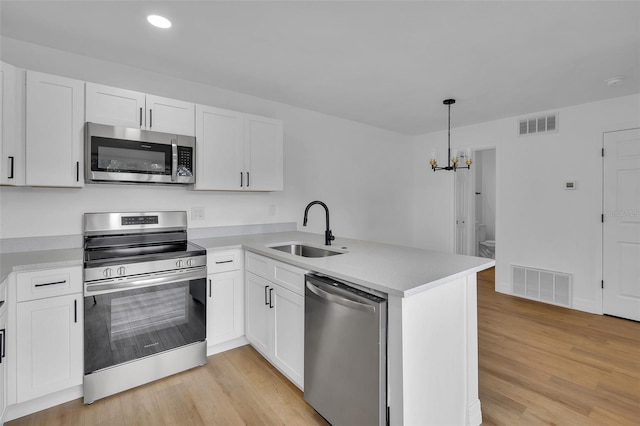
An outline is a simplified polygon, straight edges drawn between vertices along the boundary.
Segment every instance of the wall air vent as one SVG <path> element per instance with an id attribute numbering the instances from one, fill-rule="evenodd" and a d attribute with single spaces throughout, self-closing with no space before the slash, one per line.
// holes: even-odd
<path id="1" fill-rule="evenodd" d="M 562 306 L 567 307 L 571 307 L 572 303 L 572 282 L 573 276 L 570 274 L 550 271 L 514 265 L 512 265 L 512 293 L 517 296 Z"/>
<path id="2" fill-rule="evenodd" d="M 519 119 L 519 134 L 520 136 L 539 133 L 546 133 L 558 131 L 558 115 L 556 112 L 555 114 Z"/>

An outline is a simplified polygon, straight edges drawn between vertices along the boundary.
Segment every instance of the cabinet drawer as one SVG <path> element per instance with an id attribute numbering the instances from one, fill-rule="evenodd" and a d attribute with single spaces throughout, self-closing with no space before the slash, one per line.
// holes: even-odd
<path id="1" fill-rule="evenodd" d="M 304 296 L 305 275 L 306 271 L 301 269 L 278 261 L 274 261 L 273 269 L 274 275 L 273 282 L 278 284 L 287 289 L 297 294 Z"/>
<path id="2" fill-rule="evenodd" d="M 19 273 L 17 275 L 17 301 L 19 302 L 82 292 L 82 267 L 71 267 L 66 268 L 43 270 Z"/>
<path id="3" fill-rule="evenodd" d="M 273 279 L 271 271 L 270 272 L 271 259 L 252 253 L 246 251 L 245 262 L 245 270 L 253 273 L 256 275 L 269 280 Z"/>
<path id="4" fill-rule="evenodd" d="M 243 251 L 238 249 L 239 250 L 213 251 L 207 251 L 207 268 L 209 274 L 231 271 L 242 269 L 243 265 Z"/>

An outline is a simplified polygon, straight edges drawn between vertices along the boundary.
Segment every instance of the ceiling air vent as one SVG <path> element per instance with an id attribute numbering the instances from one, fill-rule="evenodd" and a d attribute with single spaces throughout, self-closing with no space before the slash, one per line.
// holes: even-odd
<path id="1" fill-rule="evenodd" d="M 557 126 L 558 120 L 558 113 L 554 114 L 536 117 L 532 117 L 519 120 L 519 136 L 538 133 L 543 133 L 554 132 L 558 130 Z"/>

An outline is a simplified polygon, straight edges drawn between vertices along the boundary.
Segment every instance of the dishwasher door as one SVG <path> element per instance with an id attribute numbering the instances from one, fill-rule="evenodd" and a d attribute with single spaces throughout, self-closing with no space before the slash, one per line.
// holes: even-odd
<path id="1" fill-rule="evenodd" d="M 386 386 L 386 342 L 387 302 L 384 298 L 373 295 L 327 277 L 307 275 L 305 290 L 304 398 L 307 402 L 322 416 L 334 426 L 387 425 Z"/>

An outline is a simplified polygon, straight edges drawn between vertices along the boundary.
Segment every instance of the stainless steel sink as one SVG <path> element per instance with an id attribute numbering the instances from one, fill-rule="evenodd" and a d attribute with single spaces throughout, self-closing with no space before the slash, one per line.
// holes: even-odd
<path id="1" fill-rule="evenodd" d="M 315 258 L 325 257 L 342 254 L 345 252 L 326 249 L 299 243 L 288 243 L 281 245 L 270 246 L 270 248 L 295 255 L 304 257 Z"/>

